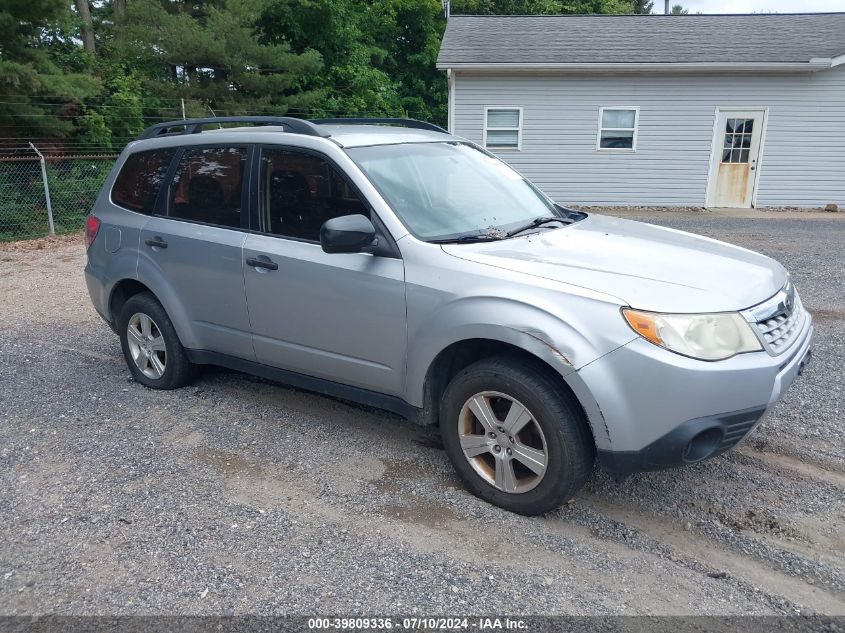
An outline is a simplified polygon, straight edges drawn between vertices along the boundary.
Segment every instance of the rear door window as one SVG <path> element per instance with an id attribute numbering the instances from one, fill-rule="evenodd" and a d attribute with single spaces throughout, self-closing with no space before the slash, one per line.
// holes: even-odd
<path id="1" fill-rule="evenodd" d="M 240 228 L 245 214 L 242 209 L 244 202 L 244 174 L 248 151 L 246 147 L 195 147 L 185 149 L 170 185 L 168 200 L 168 213 L 170 217 L 226 227 Z"/>
<path id="2" fill-rule="evenodd" d="M 111 194 L 112 202 L 126 208 L 140 213 L 149 214 L 153 212 L 158 193 L 172 159 L 175 153 L 175 149 L 162 149 L 134 153 L 128 157 L 116 179 Z"/>

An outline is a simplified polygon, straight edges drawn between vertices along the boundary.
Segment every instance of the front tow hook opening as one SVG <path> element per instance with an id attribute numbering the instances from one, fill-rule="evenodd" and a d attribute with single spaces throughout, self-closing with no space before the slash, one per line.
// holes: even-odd
<path id="1" fill-rule="evenodd" d="M 801 376 L 809 363 L 811 359 L 812 355 L 812 350 L 808 350 L 806 354 L 800 363 L 798 368 L 797 375 Z"/>

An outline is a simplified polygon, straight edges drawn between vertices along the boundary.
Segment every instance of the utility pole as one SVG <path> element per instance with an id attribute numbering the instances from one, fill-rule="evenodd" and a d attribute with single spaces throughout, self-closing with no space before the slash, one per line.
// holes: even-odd
<path id="1" fill-rule="evenodd" d="M 664 14 L 667 15 L 671 14 L 670 13 L 670 0 L 665 0 Z"/>

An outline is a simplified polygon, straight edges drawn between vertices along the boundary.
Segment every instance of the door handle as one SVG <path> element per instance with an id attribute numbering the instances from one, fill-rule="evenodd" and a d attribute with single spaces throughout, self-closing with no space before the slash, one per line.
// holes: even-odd
<path id="1" fill-rule="evenodd" d="M 257 268 L 263 268 L 269 270 L 278 270 L 278 264 L 274 262 L 265 256 L 260 256 L 256 258 L 247 258 L 246 261 L 247 265 Z"/>
<path id="2" fill-rule="evenodd" d="M 145 244 L 151 247 L 164 249 L 168 246 L 167 242 L 157 235 L 155 238 L 145 240 Z"/>

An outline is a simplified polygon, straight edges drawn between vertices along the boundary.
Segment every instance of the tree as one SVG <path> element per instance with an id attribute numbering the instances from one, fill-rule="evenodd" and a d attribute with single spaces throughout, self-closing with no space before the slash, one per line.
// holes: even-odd
<path id="1" fill-rule="evenodd" d="M 89 2 L 88 0 L 75 0 L 75 4 L 80 22 L 80 32 L 84 50 L 90 53 L 95 53 L 95 43 L 93 23 Z"/>
<path id="2" fill-rule="evenodd" d="M 78 112 L 78 103 L 100 91 L 100 82 L 90 74 L 90 59 L 75 52 L 76 47 L 67 31 L 71 19 L 68 4 L 63 0 L 6 0 L 0 7 L 0 93 L 3 97 L 0 107 L 0 127 L 10 131 L 6 136 L 23 136 L 34 135 L 65 136 L 73 130 L 72 115 Z"/>
<path id="3" fill-rule="evenodd" d="M 259 20 L 260 31 L 269 43 L 289 42 L 294 52 L 318 51 L 323 59 L 325 69 L 316 79 L 325 96 L 314 103 L 311 114 L 335 116 L 373 115 L 390 116 L 406 115 L 446 123 L 446 95 L 445 76 L 434 67 L 445 22 L 439 0 L 274 0 L 266 6 Z"/>
<path id="4" fill-rule="evenodd" d="M 292 108 L 308 108 L 322 94 L 313 88 L 314 79 L 322 69 L 320 55 L 312 50 L 294 53 L 286 41 L 271 43 L 261 41 L 256 25 L 261 6 L 260 0 L 202 0 L 198 1 L 168 0 L 134 0 L 126 4 L 124 17 L 114 16 L 116 21 L 110 52 L 116 62 L 137 71 L 137 75 L 152 98 L 171 99 L 185 98 L 194 112 L 225 114 L 265 113 L 282 114 Z"/>
<path id="5" fill-rule="evenodd" d="M 671 7 L 670 11 L 670 15 L 687 15 L 689 12 L 689 10 L 684 8 L 680 4 L 676 4 Z"/>
<path id="6" fill-rule="evenodd" d="M 651 14 L 653 10 L 654 2 L 647 0 L 634 0 L 633 7 L 633 14 Z"/>

